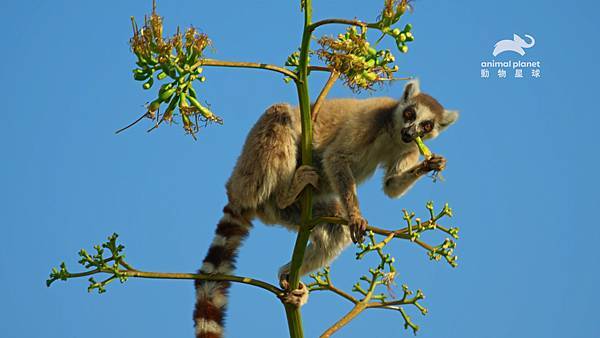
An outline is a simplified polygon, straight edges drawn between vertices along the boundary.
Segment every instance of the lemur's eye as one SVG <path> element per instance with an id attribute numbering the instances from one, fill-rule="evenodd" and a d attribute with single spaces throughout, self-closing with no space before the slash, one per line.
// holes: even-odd
<path id="1" fill-rule="evenodd" d="M 421 123 L 421 126 L 424 131 L 424 132 L 428 133 L 432 131 L 433 130 L 434 124 L 432 121 L 428 120 Z"/>
<path id="2" fill-rule="evenodd" d="M 415 108 L 409 107 L 403 111 L 403 117 L 405 121 L 411 121 L 415 119 L 416 117 L 416 113 L 414 109 Z"/>

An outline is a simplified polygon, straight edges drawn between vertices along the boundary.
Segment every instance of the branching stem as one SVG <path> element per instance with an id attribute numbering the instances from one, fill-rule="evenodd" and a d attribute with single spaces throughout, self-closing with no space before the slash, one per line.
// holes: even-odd
<path id="1" fill-rule="evenodd" d="M 325 19 L 314 23 L 309 26 L 311 32 L 317 29 L 318 27 L 329 24 L 340 24 L 360 27 L 377 28 L 380 26 L 376 23 L 366 23 L 356 19 L 345 19 L 334 18 L 330 19 Z"/>
<path id="2" fill-rule="evenodd" d="M 280 73 L 289 77 L 297 81 L 298 77 L 296 73 L 292 71 L 285 68 L 269 64 L 262 63 L 248 62 L 241 62 L 227 61 L 212 59 L 202 59 L 189 68 L 193 70 L 199 67 L 210 66 L 225 67 L 242 68 L 259 69 L 263 69 L 272 71 Z"/>
<path id="3" fill-rule="evenodd" d="M 279 297 L 283 294 L 283 290 L 269 283 L 247 277 L 228 275 L 216 275 L 189 273 L 177 273 L 155 272 L 142 271 L 131 268 L 127 263 L 121 262 L 124 267 L 128 267 L 127 270 L 118 269 L 118 274 L 125 277 L 132 278 L 159 279 L 186 280 L 199 280 L 222 281 L 227 281 L 251 285 L 258 287 L 270 292 Z M 114 274 L 115 271 L 111 269 L 102 269 L 98 268 L 93 270 L 77 273 L 70 273 L 65 276 L 68 279 L 89 276 L 102 273 L 110 274 Z"/>
<path id="4" fill-rule="evenodd" d="M 312 114 L 312 121 L 316 123 L 318 115 L 320 109 L 328 94 L 334 84 L 340 76 L 340 73 L 336 72 L 337 71 L 332 71 L 325 85 L 319 95 L 313 106 L 311 116 Z"/>

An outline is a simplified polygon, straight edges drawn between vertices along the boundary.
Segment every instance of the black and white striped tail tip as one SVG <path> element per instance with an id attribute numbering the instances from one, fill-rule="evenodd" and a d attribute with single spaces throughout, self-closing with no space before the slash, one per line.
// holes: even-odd
<path id="1" fill-rule="evenodd" d="M 217 226 L 213 240 L 199 272 L 205 274 L 232 274 L 234 270 L 238 251 L 243 240 L 247 237 L 252 224 L 240 215 L 236 215 L 230 208 L 225 207 L 223 216 Z M 223 337 L 225 315 L 227 302 L 228 290 L 231 282 L 223 281 L 207 281 L 195 280 L 196 294 L 196 304 L 194 312 L 195 329 L 197 338 L 219 338 Z"/>

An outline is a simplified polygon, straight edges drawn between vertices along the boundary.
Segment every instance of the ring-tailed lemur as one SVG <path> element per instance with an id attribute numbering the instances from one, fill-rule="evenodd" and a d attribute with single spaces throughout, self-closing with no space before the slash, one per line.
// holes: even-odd
<path id="1" fill-rule="evenodd" d="M 300 207 L 295 200 L 307 184 L 315 186 L 313 216 L 339 216 L 349 220 L 349 227 L 331 224 L 317 226 L 312 232 L 301 270 L 302 275 L 328 264 L 351 242 L 361 241 L 367 222 L 361 215 L 356 194 L 356 186 L 372 175 L 379 165 L 385 169 L 383 189 L 387 196 L 400 197 L 422 176 L 430 171 L 443 169 L 447 161 L 438 155 L 419 163 L 419 150 L 413 141 L 416 137 L 433 138 L 457 119 L 458 112 L 445 110 L 432 96 L 421 93 L 417 80 L 408 83 L 401 98 L 396 100 L 390 98 L 352 99 L 337 99 L 325 101 L 315 124 L 313 141 L 314 167 L 299 166 L 301 129 L 299 109 L 285 104 L 274 105 L 263 114 L 248 134 L 244 147 L 226 187 L 228 203 L 217 226 L 215 236 L 199 273 L 208 274 L 232 274 L 238 249 L 251 228 L 251 220 L 257 216 L 264 224 L 278 224 L 297 231 L 300 220 Z M 195 280 L 197 302 L 194 313 L 197 338 L 222 337 L 229 282 Z M 289 291 L 283 300 L 301 306 L 307 299 L 307 288 L 301 285 L 299 290 Z M 289 271 L 289 263 L 280 268 L 279 275 L 282 286 L 286 287 L 286 277 Z"/>

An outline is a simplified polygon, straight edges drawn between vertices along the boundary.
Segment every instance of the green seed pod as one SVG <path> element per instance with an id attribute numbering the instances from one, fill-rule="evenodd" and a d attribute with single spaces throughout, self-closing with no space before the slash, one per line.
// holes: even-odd
<path id="1" fill-rule="evenodd" d="M 140 81 L 144 81 L 148 79 L 150 75 L 151 74 L 143 73 L 145 74 L 135 73 L 134 72 L 133 76 L 135 80 Z"/>
<path id="2" fill-rule="evenodd" d="M 213 121 L 220 122 L 220 119 L 216 116 L 207 108 L 201 105 L 196 99 L 192 97 L 188 97 L 188 99 L 193 106 L 198 109 L 201 114 L 207 119 Z"/>
<path id="3" fill-rule="evenodd" d="M 184 125 L 184 129 L 188 131 L 191 131 L 192 122 L 191 121 L 187 115 L 182 113 L 181 116 L 182 116 L 182 120 Z"/>
<path id="4" fill-rule="evenodd" d="M 147 90 L 151 88 L 154 82 L 154 80 L 151 76 L 148 81 L 143 84 L 143 89 Z"/>
<path id="5" fill-rule="evenodd" d="M 172 78 L 176 78 L 176 73 L 173 67 L 168 66 L 170 65 L 164 64 L 160 64 L 162 65 L 160 67 L 162 71 Z"/>
<path id="6" fill-rule="evenodd" d="M 363 73 L 363 77 L 370 82 L 375 81 L 378 79 L 378 75 L 376 73 L 372 72 L 365 72 L 367 73 Z"/>
<path id="7" fill-rule="evenodd" d="M 160 87 L 159 91 L 159 95 L 163 93 L 163 92 L 172 88 L 175 84 L 176 83 L 172 82 L 170 83 L 164 84 Z"/>
<path id="8" fill-rule="evenodd" d="M 158 61 L 154 58 L 152 57 L 148 60 L 148 64 L 152 66 L 156 66 L 154 65 L 158 64 Z"/>
<path id="9" fill-rule="evenodd" d="M 188 85 L 188 92 L 190 96 L 190 97 L 197 98 L 197 94 L 195 89 L 190 85 L 192 84 Z"/>
<path id="10" fill-rule="evenodd" d="M 160 107 L 160 103 L 161 103 L 159 99 L 155 99 L 157 100 L 152 101 L 148 107 L 148 111 L 151 112 L 155 112 Z"/>
<path id="11" fill-rule="evenodd" d="M 147 67 L 148 63 L 146 59 L 143 57 L 139 55 L 138 56 L 138 61 L 135 63 L 137 64 L 141 67 L 143 68 Z"/>
<path id="12" fill-rule="evenodd" d="M 205 109 L 196 99 L 196 98 L 189 96 L 187 98 L 192 105 L 199 110 Z"/>
<path id="13" fill-rule="evenodd" d="M 167 76 L 167 74 L 166 73 L 161 71 L 157 76 L 158 81 L 159 80 L 162 80 L 166 78 Z"/>
<path id="14" fill-rule="evenodd" d="M 167 102 L 172 95 L 174 94 L 177 89 L 177 87 L 174 87 L 164 91 L 163 93 L 159 95 L 159 100 L 162 102 Z"/>
<path id="15" fill-rule="evenodd" d="M 172 121 L 173 113 L 177 106 L 178 100 L 179 102 L 180 97 L 179 95 L 175 95 L 171 100 L 166 110 L 163 115 L 163 120 L 167 120 L 165 121 L 170 122 Z"/>

